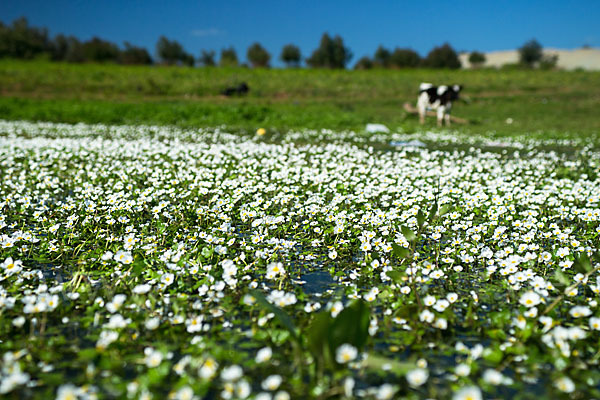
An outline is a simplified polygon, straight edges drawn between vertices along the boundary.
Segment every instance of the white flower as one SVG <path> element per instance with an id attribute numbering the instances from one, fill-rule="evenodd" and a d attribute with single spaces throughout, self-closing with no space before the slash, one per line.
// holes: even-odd
<path id="1" fill-rule="evenodd" d="M 570 254 L 569 248 L 563 247 L 561 248 L 559 248 L 557 252 L 557 256 L 563 258 L 568 255 Z"/>
<path id="2" fill-rule="evenodd" d="M 152 286 L 148 284 L 141 284 L 136 286 L 135 286 L 132 291 L 136 294 L 145 294 L 149 292 L 151 290 Z"/>
<path id="3" fill-rule="evenodd" d="M 210 358 L 207 358 L 202 366 L 199 371 L 199 374 L 202 379 L 211 379 L 215 374 L 217 370 L 218 366 L 218 364 L 214 359 L 209 357 Z"/>
<path id="4" fill-rule="evenodd" d="M 56 400 L 73 400 L 77 399 L 80 394 L 82 394 L 82 390 L 72 384 L 68 383 L 62 385 L 58 388 Z"/>
<path id="5" fill-rule="evenodd" d="M 171 273 L 166 273 L 161 276 L 160 281 L 164 286 L 168 286 L 172 284 L 174 281 L 174 275 Z"/>
<path id="6" fill-rule="evenodd" d="M 363 295 L 363 299 L 366 301 L 371 302 L 375 301 L 379 292 L 379 289 L 377 288 L 372 288 L 369 292 Z"/>
<path id="7" fill-rule="evenodd" d="M 481 391 L 478 387 L 474 386 L 468 386 L 462 388 L 453 395 L 452 400 L 482 400 L 482 395 Z"/>
<path id="8" fill-rule="evenodd" d="M 29 382 L 30 378 L 29 374 L 21 372 L 17 363 L 16 369 L 14 365 L 5 369 L 6 372 L 11 371 L 6 375 L 4 375 L 0 381 L 0 394 L 5 394 L 10 392 L 18 386 L 23 385 Z"/>
<path id="9" fill-rule="evenodd" d="M 233 366 L 225 367 L 221 372 L 221 379 L 222 379 L 227 382 L 235 381 L 241 378 L 243 374 L 243 371 L 241 367 L 237 365 L 231 365 Z"/>
<path id="10" fill-rule="evenodd" d="M 448 300 L 442 299 L 439 300 L 438 299 L 433 308 L 437 311 L 439 312 L 443 312 L 449 305 L 450 304 Z"/>
<path id="11" fill-rule="evenodd" d="M 467 364 L 461 363 L 456 366 L 455 371 L 456 375 L 464 377 L 468 376 L 470 374 L 471 370 L 470 366 Z"/>
<path id="12" fill-rule="evenodd" d="M 243 298 L 242 299 L 242 303 L 249 306 L 252 305 L 256 302 L 256 298 L 253 296 L 249 294 L 245 294 Z"/>
<path id="13" fill-rule="evenodd" d="M 339 346 L 336 351 L 336 361 L 341 364 L 345 364 L 355 359 L 358 353 L 357 349 L 351 345 L 346 343 Z"/>
<path id="14" fill-rule="evenodd" d="M 125 301 L 127 297 L 123 294 L 116 294 L 110 302 L 106 304 L 106 308 L 109 312 L 114 313 L 119 310 Z"/>
<path id="15" fill-rule="evenodd" d="M 175 393 L 174 398 L 176 400 L 191 400 L 195 398 L 194 393 L 192 388 L 188 386 L 184 386 Z"/>
<path id="16" fill-rule="evenodd" d="M 553 323 L 553 319 L 551 317 L 545 316 L 541 316 L 540 318 L 539 316 L 539 321 L 544 325 L 543 332 L 545 332 L 549 331 L 552 327 Z"/>
<path id="17" fill-rule="evenodd" d="M 392 399 L 394 395 L 396 392 L 396 388 L 390 384 L 385 383 L 387 384 L 384 384 L 378 388 L 375 396 L 377 400 L 387 400 Z"/>
<path id="18" fill-rule="evenodd" d="M 272 351 L 270 347 L 264 347 L 258 351 L 256 355 L 255 360 L 257 363 L 262 363 L 270 360 L 272 356 Z"/>
<path id="19" fill-rule="evenodd" d="M 437 318 L 433 325 L 434 327 L 438 329 L 445 330 L 447 329 L 447 320 L 444 318 Z"/>
<path id="20" fill-rule="evenodd" d="M 498 385 L 502 383 L 504 376 L 499 372 L 493 369 L 488 369 L 484 372 L 483 377 L 483 379 L 486 383 L 494 385 Z"/>
<path id="21" fill-rule="evenodd" d="M 568 337 L 569 339 L 574 341 L 578 340 L 583 339 L 586 337 L 586 331 L 579 327 L 573 326 L 575 327 L 572 327 L 568 328 Z"/>
<path id="22" fill-rule="evenodd" d="M 600 318 L 596 317 L 591 317 L 589 320 L 589 324 L 590 328 L 596 330 L 600 330 Z"/>
<path id="23" fill-rule="evenodd" d="M 432 306 L 436 303 L 436 299 L 434 296 L 428 295 L 423 300 L 423 304 L 425 304 L 427 306 Z"/>
<path id="24" fill-rule="evenodd" d="M 110 330 L 104 330 L 100 333 L 98 341 L 96 343 L 96 348 L 100 350 L 102 350 L 109 346 L 112 343 L 118 339 L 118 333 L 114 331 Z"/>
<path id="25" fill-rule="evenodd" d="M 283 263 L 279 262 L 273 262 L 275 263 L 270 263 L 267 267 L 266 278 L 269 279 L 274 279 L 280 276 L 285 276 L 286 272 L 283 266 Z"/>
<path id="26" fill-rule="evenodd" d="M 159 326 L 160 322 L 160 318 L 158 317 L 154 317 L 145 321 L 145 328 L 149 330 L 153 330 L 157 328 Z"/>
<path id="27" fill-rule="evenodd" d="M 270 375 L 264 380 L 263 381 L 261 385 L 262 389 L 265 390 L 274 391 L 278 389 L 282 381 L 282 377 L 279 375 Z"/>
<path id="28" fill-rule="evenodd" d="M 534 307 L 530 308 L 524 312 L 524 316 L 529 318 L 533 318 L 537 317 L 538 313 L 538 311 L 537 307 Z"/>
<path id="29" fill-rule="evenodd" d="M 114 260 L 123 264 L 131 264 L 133 261 L 133 257 L 131 253 L 130 252 L 119 250 L 114 256 Z"/>
<path id="30" fill-rule="evenodd" d="M 0 267 L 6 272 L 6 274 L 10 276 L 19 272 L 22 270 L 22 261 L 20 260 L 14 260 L 14 262 L 12 257 L 8 257 L 3 263 Z"/>
<path id="31" fill-rule="evenodd" d="M 571 379 L 565 376 L 562 377 L 555 381 L 555 386 L 561 391 L 567 393 L 572 393 L 575 389 L 575 385 Z"/>
<path id="32" fill-rule="evenodd" d="M 243 380 L 237 382 L 235 390 L 236 395 L 238 399 L 244 399 L 248 397 L 251 393 L 252 389 L 250 385 L 247 381 Z"/>
<path id="33" fill-rule="evenodd" d="M 146 356 L 144 360 L 145 363 L 148 368 L 154 368 L 161 364 L 161 363 L 163 359 L 163 354 L 159 351 L 148 347 L 146 348 L 145 348 L 144 352 Z"/>
<path id="34" fill-rule="evenodd" d="M 521 304 L 529 308 L 536 306 L 541 302 L 541 297 L 536 293 L 532 291 L 528 291 L 522 295 L 519 301 Z"/>
<path id="35" fill-rule="evenodd" d="M 286 391 L 281 390 L 274 394 L 273 400 L 290 400 L 291 397 L 290 396 Z"/>
<path id="36" fill-rule="evenodd" d="M 430 311 L 426 309 L 419 314 L 419 319 L 420 321 L 430 323 L 434 321 L 435 315 Z"/>
<path id="37" fill-rule="evenodd" d="M 587 316 L 591 315 L 591 310 L 586 306 L 576 306 L 570 309 L 569 313 L 570 315 L 575 318 L 587 317 Z"/>
<path id="38" fill-rule="evenodd" d="M 331 316 L 335 318 L 343 309 L 344 308 L 343 305 L 341 301 L 336 301 L 331 305 L 330 310 Z"/>
<path id="39" fill-rule="evenodd" d="M 406 379 L 411 387 L 418 387 L 424 384 L 427 380 L 429 376 L 428 369 L 418 368 L 408 372 L 406 375 Z"/>
<path id="40" fill-rule="evenodd" d="M 186 330 L 190 333 L 198 332 L 202 330 L 203 316 L 201 315 L 199 316 L 195 316 L 187 319 L 186 322 Z"/>
<path id="41" fill-rule="evenodd" d="M 104 325 L 106 328 L 111 329 L 120 329 L 126 327 L 130 322 L 131 324 L 131 319 L 126 319 L 120 314 L 115 314 L 110 317 L 110 318 L 108 323 Z"/>
<path id="42" fill-rule="evenodd" d="M 334 249 L 333 249 L 328 253 L 328 257 L 332 260 L 336 259 L 338 254 L 336 250 Z"/>

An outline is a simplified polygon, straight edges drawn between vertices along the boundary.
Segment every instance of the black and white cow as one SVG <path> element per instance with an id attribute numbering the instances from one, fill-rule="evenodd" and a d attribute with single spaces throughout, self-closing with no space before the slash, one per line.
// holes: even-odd
<path id="1" fill-rule="evenodd" d="M 421 125 L 425 122 L 425 117 L 427 110 L 436 110 L 437 114 L 437 122 L 438 126 L 442 126 L 442 121 L 446 120 L 446 125 L 450 125 L 450 112 L 452 105 L 452 101 L 458 100 L 459 93 L 462 89 L 462 85 L 456 85 L 448 86 L 444 85 L 437 87 L 430 83 L 421 83 L 417 105 Z"/>

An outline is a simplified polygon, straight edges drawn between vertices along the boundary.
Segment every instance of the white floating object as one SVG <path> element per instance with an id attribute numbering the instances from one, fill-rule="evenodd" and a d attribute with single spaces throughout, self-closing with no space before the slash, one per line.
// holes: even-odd
<path id="1" fill-rule="evenodd" d="M 389 133 L 390 131 L 388 127 L 382 124 L 378 124 L 370 123 L 366 125 L 366 131 L 369 133 Z"/>
<path id="2" fill-rule="evenodd" d="M 424 142 L 417 140 L 412 140 L 410 141 L 394 141 L 390 142 L 390 145 L 400 147 L 424 147 L 428 146 Z"/>

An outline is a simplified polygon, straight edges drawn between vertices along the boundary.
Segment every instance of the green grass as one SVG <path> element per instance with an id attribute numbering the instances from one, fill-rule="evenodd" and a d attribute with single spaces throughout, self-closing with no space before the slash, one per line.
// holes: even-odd
<path id="1" fill-rule="evenodd" d="M 279 129 L 320 128 L 343 129 L 359 129 L 369 122 L 378 122 L 409 131 L 418 129 L 415 116 L 408 116 L 402 109 L 402 103 L 415 101 L 418 84 L 423 81 L 438 83 L 462 83 L 465 87 L 464 96 L 471 102 L 456 104 L 454 115 L 470 120 L 471 124 L 458 128 L 466 132 L 494 132 L 498 135 L 511 135 L 531 132 L 538 135 L 598 137 L 600 133 L 600 118 L 597 108 L 600 103 L 600 72 L 463 70 L 455 71 L 433 70 L 396 70 L 340 71 L 296 69 L 289 70 L 275 69 L 154 67 L 33 62 L 2 60 L 0 64 L 0 118 L 70 122 L 126 124 L 171 124 L 186 127 L 225 125 L 238 128 L 253 129 L 260 126 Z M 219 95 L 221 89 L 242 81 L 247 82 L 251 89 L 249 95 L 243 98 L 225 98 Z M 511 117 L 515 122 L 509 125 L 504 121 Z M 431 117 L 427 127 L 435 126 Z"/>

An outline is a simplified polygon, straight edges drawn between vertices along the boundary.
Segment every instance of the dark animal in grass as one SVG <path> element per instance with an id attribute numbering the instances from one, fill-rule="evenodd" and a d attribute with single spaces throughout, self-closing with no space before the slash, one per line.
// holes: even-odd
<path id="1" fill-rule="evenodd" d="M 228 87 L 221 92 L 224 96 L 230 97 L 236 95 L 244 95 L 248 93 L 249 91 L 249 86 L 244 82 L 243 82 L 236 86 Z"/>
<path id="2" fill-rule="evenodd" d="M 437 125 L 441 127 L 444 120 L 449 127 L 450 124 L 450 113 L 452 106 L 452 102 L 458 100 L 459 96 L 459 92 L 463 89 L 461 85 L 452 85 L 450 86 L 444 85 L 437 87 L 430 83 L 421 83 L 417 105 L 421 125 L 425 122 L 425 117 L 427 110 L 436 110 L 437 114 Z"/>

